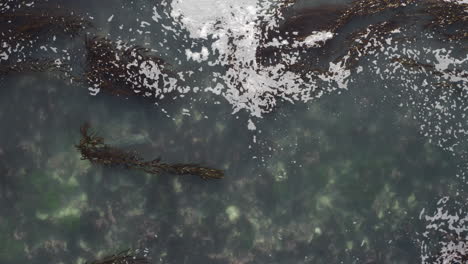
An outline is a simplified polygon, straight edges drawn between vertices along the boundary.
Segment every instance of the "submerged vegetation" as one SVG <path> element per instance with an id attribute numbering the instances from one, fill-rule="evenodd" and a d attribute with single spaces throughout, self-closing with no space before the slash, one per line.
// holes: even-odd
<path id="1" fill-rule="evenodd" d="M 61 76 L 66 76 L 69 72 L 67 66 L 61 63 L 57 63 L 57 61 L 50 59 L 31 59 L 20 62 L 18 62 L 11 64 L 0 64 L 0 75 L 6 75 L 16 73 L 40 72 L 56 72 L 61 74 Z"/>
<path id="2" fill-rule="evenodd" d="M 405 26 L 405 22 L 419 23 L 450 40 L 462 40 L 467 38 L 468 18 L 465 10 L 468 4 L 449 1 L 423 0 L 355 0 L 348 4 L 324 5 L 316 7 L 294 10 L 298 0 L 285 0 L 278 4 L 277 14 L 284 18 L 277 28 L 259 23 L 262 32 L 261 43 L 257 48 L 256 59 L 262 65 L 270 65 L 284 62 L 282 58 L 284 53 L 311 54 L 325 54 L 316 60 L 297 61 L 285 67 L 303 76 L 312 74 L 316 78 L 325 78 L 335 75 L 323 66 L 331 62 L 344 65 L 345 69 L 356 68 L 358 58 L 377 50 L 383 45 L 383 39 L 395 30 Z M 177 90 L 181 78 L 171 70 L 170 65 L 151 50 L 135 45 L 128 45 L 121 41 L 115 42 L 110 39 L 89 34 L 84 38 L 85 60 L 84 72 L 74 76 L 70 75 L 71 69 L 63 62 L 45 58 L 36 59 L 28 57 L 17 60 L 14 56 L 3 60 L 0 56 L 0 75 L 22 72 L 40 72 L 47 71 L 60 72 L 61 76 L 87 85 L 90 93 L 94 95 L 102 91 L 114 95 L 128 97 L 133 96 L 160 99 Z M 92 24 L 82 17 L 58 7 L 48 8 L 27 8 L 24 3 L 17 8 L 0 13 L 0 33 L 4 41 L 0 48 L 8 57 L 13 46 L 29 46 L 28 42 L 46 36 L 58 34 L 76 37 L 87 29 L 93 28 Z M 347 48 L 336 51 L 326 44 L 338 34 L 344 37 Z M 364 17 L 370 21 L 363 29 L 351 32 L 345 27 L 351 22 Z M 311 46 L 306 41 L 308 37 L 321 38 L 313 34 L 325 34 L 329 35 Z M 389 19 L 382 21 L 373 17 L 373 15 L 391 11 Z M 290 45 L 271 45 L 275 41 L 287 40 Z M 382 40 L 375 44 L 376 37 Z M 243 89 L 239 84 L 239 92 Z M 397 24 L 396 19 L 402 20 Z M 277 97 L 283 96 L 280 92 Z M 265 97 L 272 96 L 266 93 Z M 266 111 L 272 107 L 266 107 Z"/>
<path id="3" fill-rule="evenodd" d="M 417 0 L 354 0 L 351 4 L 340 16 L 338 20 L 332 25 L 327 29 L 333 32 L 338 31 L 352 20 L 361 17 L 368 16 L 387 11 L 403 7 L 413 3 L 418 2 Z"/>
<path id="4" fill-rule="evenodd" d="M 9 41 L 25 41 L 35 39 L 53 34 L 63 34 L 67 36 L 74 37 L 78 36 L 84 30 L 93 26 L 90 22 L 79 16 L 71 14 L 66 14 L 67 12 L 61 8 L 33 9 L 26 8 L 8 12 L 0 13 L 1 35 Z"/>
<path id="5" fill-rule="evenodd" d="M 349 47 L 346 54 L 342 56 L 335 60 L 335 63 L 343 62 L 346 69 L 353 69 L 357 67 L 360 59 L 362 57 L 366 54 L 368 54 L 379 51 L 382 48 L 380 44 L 384 42 L 384 38 L 392 32 L 399 28 L 398 24 L 390 22 L 383 22 L 376 24 L 372 25 L 360 31 L 354 33 L 350 35 L 347 40 Z"/>
<path id="6" fill-rule="evenodd" d="M 149 261 L 144 257 L 140 256 L 133 250 L 128 249 L 119 253 L 104 257 L 104 258 L 87 263 L 88 264 L 149 264 Z"/>
<path id="7" fill-rule="evenodd" d="M 454 86 L 458 82 L 459 82 L 465 78 L 468 78 L 468 72 L 460 71 L 461 70 L 450 69 L 438 70 L 436 66 L 432 64 L 428 63 L 422 63 L 410 58 L 404 57 L 399 58 L 394 58 L 393 61 L 401 64 L 406 67 L 416 70 L 420 70 L 433 75 L 441 77 L 444 76 L 450 76 L 453 81 Z"/>
<path id="8" fill-rule="evenodd" d="M 198 176 L 203 179 L 219 179 L 223 178 L 224 174 L 221 170 L 203 167 L 196 164 L 169 164 L 161 162 L 160 158 L 148 161 L 143 160 L 136 152 L 122 150 L 108 145 L 104 143 L 104 139 L 90 131 L 90 125 L 86 123 L 81 126 L 80 130 L 82 138 L 76 147 L 80 152 L 83 160 L 88 160 L 93 163 L 107 166 L 141 170 L 147 173 L 156 174 L 163 172 L 179 175 L 193 175 Z"/>
<path id="9" fill-rule="evenodd" d="M 167 68 L 168 65 L 160 58 L 156 56 L 148 54 L 150 50 L 136 46 L 130 46 L 120 43 L 114 43 L 108 39 L 99 37 L 95 37 L 86 39 L 85 46 L 87 52 L 86 59 L 85 81 L 89 85 L 91 93 L 97 93 L 100 89 L 114 95 L 151 97 L 156 98 L 163 97 L 162 93 L 163 89 L 170 89 L 169 85 L 174 85 L 175 79 L 172 82 L 167 75 L 171 72 Z"/>
<path id="10" fill-rule="evenodd" d="M 343 63 L 347 69 L 354 68 L 356 64 L 357 53 L 362 57 L 374 50 L 380 49 L 385 42 L 375 42 L 375 38 L 382 40 L 391 33 L 403 27 L 418 24 L 432 30 L 447 40 L 465 40 L 468 36 L 468 17 L 465 12 L 468 8 L 468 3 L 458 3 L 451 1 L 425 0 L 421 1 L 411 0 L 355 0 L 349 4 L 333 5 L 321 5 L 317 7 L 294 10 L 297 1 L 284 1 L 281 10 L 283 20 L 278 28 L 263 28 L 262 43 L 257 50 L 257 62 L 266 65 L 268 61 L 281 62 L 281 59 L 272 59 L 272 57 L 281 57 L 283 53 L 299 52 L 303 54 L 307 51 L 326 54 L 325 59 L 332 58 L 334 53 L 341 54 L 333 63 Z M 326 33 L 334 35 L 338 34 L 343 35 L 347 39 L 348 51 L 347 56 L 341 51 L 332 50 L 333 54 L 329 51 L 330 47 L 326 42 L 333 41 L 326 38 L 319 41 L 320 45 L 315 44 L 308 46 L 307 38 L 316 35 L 318 39 Z M 313 62 L 309 60 L 305 63 L 297 63 L 291 68 L 296 72 L 316 72 L 320 75 L 328 70 L 320 69 L 322 61 Z M 345 26 L 351 22 L 364 17 L 368 18 L 371 23 L 366 25 L 364 29 L 350 32 Z M 384 21 L 371 17 L 376 14 L 391 11 L 390 17 Z M 281 45 L 277 46 L 269 44 L 276 40 L 287 40 L 290 45 Z M 367 46 L 374 46 L 369 50 Z"/>
<path id="11" fill-rule="evenodd" d="M 91 254 L 89 248 L 114 246 L 114 242 L 141 239 L 160 251 L 161 263 L 285 263 L 293 261 L 309 263 L 404 263 L 414 246 L 405 244 L 414 230 L 397 231 L 408 217 L 418 213 L 416 204 L 442 192 L 450 180 L 434 169 L 446 170 L 451 167 L 435 149 L 408 135 L 391 135 L 378 142 L 378 133 L 389 124 L 403 130 L 406 124 L 402 115 L 388 121 L 386 115 L 365 110 L 382 102 L 369 97 L 362 100 L 362 108 L 341 109 L 329 115 L 326 103 L 314 105 L 295 116 L 300 123 L 277 116 L 284 127 L 259 127 L 253 141 L 261 149 L 248 150 L 241 141 L 252 142 L 236 134 L 239 127 L 226 125 L 223 120 L 197 135 L 177 116 L 177 133 L 187 138 L 175 143 L 180 149 L 187 142 L 198 142 L 195 148 L 199 158 L 203 151 L 221 153 L 220 159 L 232 161 L 228 166 L 239 175 L 213 193 L 204 185 L 181 185 L 178 177 L 143 177 L 147 184 L 141 184 L 140 179 L 131 178 L 135 182 L 113 183 L 109 178 L 86 174 L 89 164 L 140 171 L 151 174 L 195 175 L 205 180 L 224 178 L 224 171 L 194 164 L 163 163 L 160 158 L 146 160 L 140 153 L 113 145 L 92 131 L 90 124 L 83 124 L 80 129 L 81 141 L 72 148 L 73 137 L 65 144 L 59 140 L 49 140 L 71 148 L 70 153 L 53 153 L 66 150 L 46 142 L 52 129 L 31 125 L 25 130 L 35 132 L 13 143 L 0 146 L 0 159 L 12 157 L 25 164 L 8 165 L 8 180 L 15 183 L 15 175 L 21 175 L 36 204 L 25 199 L 8 209 L 17 219 L 0 216 L 0 239 L 6 246 L 0 252 L 0 260 L 26 252 L 31 259 L 41 254 L 42 241 L 57 241 L 45 245 L 47 257 L 53 255 L 65 262 L 73 254 Z M 299 74 L 306 82 L 326 79 L 338 73 L 326 68 L 332 63 L 344 71 L 358 70 L 361 58 L 370 58 L 382 51 L 389 36 L 392 42 L 410 39 L 393 34 L 414 21 L 446 39 L 458 41 L 467 39 L 465 5 L 447 1 L 384 0 L 359 0 L 347 5 L 328 5 L 297 12 L 289 10 L 298 0 L 286 0 L 280 8 L 285 18 L 278 28 L 270 29 L 256 53 L 261 65 L 272 65 L 280 61 L 285 53 L 298 53 L 297 60 L 285 65 L 285 69 Z M 76 37 L 93 26 L 80 16 L 68 15 L 58 10 L 15 11 L 0 14 L 0 76 L 31 72 L 54 72 L 86 86 L 93 95 L 101 91 L 116 96 L 160 99 L 174 92 L 181 79 L 169 64 L 153 50 L 89 33 L 81 39 L 83 46 L 83 71 L 70 78 L 70 61 L 58 61 L 52 58 L 33 58 L 30 53 L 20 59 L 10 51 L 24 44 L 27 50 L 55 34 Z M 452 86 L 455 80 L 468 78 L 466 72 L 451 68 L 443 69 L 423 59 L 401 56 L 389 58 L 399 66 L 449 80 L 433 86 Z M 62 125 L 57 107 L 74 101 L 60 98 L 45 105 L 31 103 L 29 114 L 42 122 L 50 115 Z M 130 249 L 89 263 L 94 264 L 145 264 L 149 261 Z M 320 41 L 319 45 L 307 46 L 305 39 L 323 31 L 330 32 L 334 36 Z M 26 155 L 32 155 L 37 166 L 51 166 L 42 175 L 31 173 Z M 442 262 L 450 258 L 459 261 L 467 261 L 466 254 L 447 252 L 433 259 Z M 254 89 L 265 97 L 282 96 L 289 99 L 287 93 Z M 194 103 L 193 123 L 204 124 L 203 115 Z M 276 37 L 299 45 L 267 46 Z M 224 146 L 214 144 L 199 146 L 216 137 L 223 139 Z M 390 11 L 389 20 L 371 17 L 377 13 Z M 109 120 L 114 114 L 105 115 L 92 111 L 101 120 Z M 361 19 L 359 28 L 347 27 L 349 22 Z M 10 148 L 22 154 L 3 154 L 3 148 Z M 103 244 L 93 237 L 98 231 L 104 235 Z M 249 175 L 259 163 L 259 178 Z M 37 223 L 32 233 L 25 226 L 31 222 Z M 79 195 L 71 194 L 65 187 L 79 189 Z M 78 162 L 76 149 L 88 162 Z M 15 109 L 10 115 L 24 124 Z M 244 67 L 252 66 L 239 59 L 232 59 Z M 227 136 L 234 137 L 237 142 L 225 143 Z M 327 89 L 319 85 L 315 93 L 320 94 Z M 341 101 L 333 101 L 332 109 L 339 108 Z M 463 245 L 466 253 L 466 239 L 453 243 Z M 74 120 L 68 111 L 64 116 L 67 121 Z M 0 198 L 10 196 L 0 188 Z M 405 12 L 406 6 L 421 12 Z M 247 93 L 249 88 L 239 86 L 239 91 Z M 190 110 L 183 108 L 182 115 L 190 115 Z M 184 257 L 181 248 L 191 248 Z M 161 142 L 169 142 L 168 137 L 161 137 Z M 251 75 L 241 76 L 250 82 Z M 84 110 L 73 117 L 86 115 Z M 268 74 L 267 82 L 276 77 Z M 49 93 L 64 95 L 50 89 Z M 251 161 L 245 156 L 256 155 Z M 358 120 L 350 125 L 346 120 Z M 77 162 L 75 167 L 65 162 Z M 2 60 L 2 51 L 8 57 Z M 74 109 L 83 110 L 83 104 Z M 274 152 L 288 153 L 283 156 Z M 6 119 L 8 114 L 0 113 Z"/>
<path id="12" fill-rule="evenodd" d="M 432 18 L 426 27 L 434 30 L 446 38 L 450 40 L 468 40 L 468 14 L 467 16 L 468 3 L 457 3 L 453 1 L 443 1 L 431 0 L 426 5 L 424 11 L 425 13 L 430 15 Z"/>
<path id="13" fill-rule="evenodd" d="M 57 37 L 64 36 L 71 38 L 77 37 L 86 30 L 93 27 L 91 23 L 83 18 L 59 7 L 35 8 L 31 8 L 26 3 L 4 1 L 7 3 L 0 3 L 0 40 L 0 75 L 4 75 L 17 73 L 38 72 L 53 72 L 58 73 L 59 77 L 65 79 L 69 78 L 70 69 L 68 65 L 59 60 L 46 57 L 35 58 L 33 54 L 39 47 L 42 43 L 55 41 Z"/>
<path id="14" fill-rule="evenodd" d="M 397 16 L 408 17 L 406 16 L 415 17 L 416 16 L 424 22 L 424 15 L 429 16 L 429 22 L 426 26 L 433 28 L 442 28 L 447 30 L 449 26 L 456 25 L 460 26 L 459 36 L 466 34 L 466 24 L 468 20 L 465 10 L 468 6 L 468 3 L 459 3 L 453 0 L 442 1 L 436 0 L 425 0 L 421 1 L 413 0 L 355 0 L 348 4 L 319 6 L 314 8 L 305 9 L 300 9 L 299 14 L 287 15 L 287 9 L 283 7 L 283 14 L 285 17 L 284 26 L 278 30 L 282 32 L 288 31 L 290 35 L 294 31 L 299 32 L 296 35 L 303 39 L 307 36 L 305 30 L 309 30 L 309 34 L 315 31 L 329 31 L 336 33 L 353 20 L 363 17 L 369 17 L 382 12 L 399 10 L 400 11 L 392 13 Z M 287 7 L 294 7 L 297 0 L 287 2 Z M 402 11 L 407 8 L 416 10 L 410 14 L 406 14 Z M 310 21 L 317 21 L 317 23 L 310 23 Z"/>

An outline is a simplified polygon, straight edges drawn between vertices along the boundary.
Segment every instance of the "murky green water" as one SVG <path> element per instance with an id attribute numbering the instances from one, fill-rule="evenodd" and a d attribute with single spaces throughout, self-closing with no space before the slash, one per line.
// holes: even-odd
<path id="1" fill-rule="evenodd" d="M 427 226 L 419 217 L 421 210 L 433 210 L 441 197 L 446 196 L 465 202 L 464 182 L 457 175 L 464 160 L 430 142 L 421 134 L 419 121 L 412 118 L 418 107 L 400 107 L 402 99 L 397 96 L 398 82 L 376 83 L 374 74 L 362 74 L 345 92 L 326 95 L 317 100 L 301 104 L 280 103 L 276 109 L 262 118 L 254 119 L 256 130 L 247 129 L 249 115 L 243 111 L 232 115 L 232 106 L 216 95 L 190 92 L 186 97 L 173 100 L 168 97 L 155 104 L 149 100 L 88 94 L 87 87 L 54 80 L 45 74 L 20 74 L 3 77 L 0 87 L 0 263 L 81 263 L 127 248 L 148 249 L 151 263 L 416 263 L 421 262 L 420 235 Z M 87 120 L 110 145 L 138 151 L 148 160 L 159 156 L 166 162 L 196 163 L 225 170 L 225 179 L 206 182 L 194 176 L 150 175 L 137 171 L 96 166 L 81 158 L 74 145 L 80 141 L 79 126 Z M 104 3 L 70 3 L 70 8 L 91 13 L 102 27 L 111 13 Z M 112 6 L 124 17 L 145 12 L 126 7 Z M 193 82 L 211 83 L 209 74 L 200 73 Z M 171 50 L 165 56 L 171 59 Z"/>
<path id="2" fill-rule="evenodd" d="M 415 239 L 419 226 L 418 215 L 422 208 L 429 206 L 441 195 L 454 194 L 458 180 L 455 176 L 457 159 L 426 142 L 419 134 L 416 126 L 392 100 L 382 101 L 383 89 L 354 89 L 343 95 L 329 96 L 305 106 L 283 106 L 257 124 L 257 132 L 246 131 L 243 120 L 229 114 L 229 107 L 192 104 L 192 116 L 178 115 L 168 118 L 156 108 L 164 106 L 172 113 L 180 113 L 184 105 L 172 105 L 168 102 L 155 107 L 138 101 L 104 96 L 89 97 L 83 87 L 65 85 L 36 76 L 29 76 L 10 82 L 1 92 L 2 118 L 2 218 L 2 262 L 13 263 L 75 262 L 77 258 L 90 258 L 101 251 L 110 252 L 124 248 L 149 248 L 152 257 L 165 263 L 227 263 L 225 259 L 216 260 L 216 255 L 237 259 L 251 258 L 255 263 L 326 263 L 343 261 L 360 263 L 366 258 L 378 258 L 387 262 L 415 263 L 420 255 Z M 140 151 L 148 158 L 159 156 L 170 162 L 196 162 L 226 169 L 226 178 L 219 181 L 203 181 L 196 177 L 163 175 L 154 176 L 132 171 L 93 166 L 81 159 L 74 146 L 79 140 L 78 126 L 85 121 L 90 121 L 101 135 L 106 135 L 117 146 L 127 146 Z"/>

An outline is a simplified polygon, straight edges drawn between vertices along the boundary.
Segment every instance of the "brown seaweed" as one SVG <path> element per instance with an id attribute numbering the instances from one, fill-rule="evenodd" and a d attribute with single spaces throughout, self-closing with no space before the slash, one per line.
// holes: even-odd
<path id="1" fill-rule="evenodd" d="M 36 9 L 26 10 L 21 9 L 13 12 L 4 13 L 0 13 L 0 27 L 3 37 L 12 40 L 29 40 L 41 36 L 48 36 L 51 34 L 64 34 L 74 38 L 87 28 L 93 27 L 91 23 L 80 16 L 72 14 L 64 14 L 67 12 L 60 8 Z"/>
<path id="2" fill-rule="evenodd" d="M 262 45 L 257 49 L 258 62 L 268 61 L 264 57 L 299 49 L 296 47 L 285 46 L 280 48 L 264 47 L 263 46 L 274 39 L 290 39 L 298 41 L 303 41 L 314 32 L 321 31 L 328 31 L 332 33 L 336 33 L 349 23 L 355 19 L 361 17 L 369 16 L 387 11 L 410 6 L 417 3 L 421 6 L 415 11 L 410 14 L 405 14 L 401 12 L 396 15 L 402 20 L 412 19 L 413 22 L 422 21 L 429 15 L 431 17 L 430 22 L 426 24 L 426 28 L 430 28 L 440 33 L 449 39 L 454 40 L 465 39 L 468 35 L 468 14 L 464 11 L 468 8 L 468 4 L 457 3 L 449 1 L 427 0 L 423 1 L 409 0 L 356 0 L 348 5 L 322 5 L 315 7 L 292 12 L 292 14 L 287 15 L 286 8 L 292 7 L 297 1 L 285 1 L 282 13 L 285 18 L 279 28 L 273 29 L 262 28 L 264 39 L 262 39 Z M 460 27 L 450 34 L 449 32 L 452 26 Z M 352 32 L 350 36 L 357 36 L 357 32 Z M 385 22 L 394 24 L 393 20 Z"/>
<path id="3" fill-rule="evenodd" d="M 288 35 L 292 36 L 292 33 L 295 32 L 296 39 L 303 40 L 314 31 L 328 31 L 335 33 L 355 18 L 372 15 L 386 11 L 396 9 L 417 2 L 416 0 L 356 0 L 348 5 L 343 4 L 331 5 L 320 5 L 320 6 L 301 10 L 290 16 L 286 17 L 282 25 L 278 30 L 281 35 Z M 289 3 L 289 7 L 295 3 Z"/>
<path id="4" fill-rule="evenodd" d="M 423 63 L 407 57 L 400 57 L 398 58 L 393 58 L 392 61 L 400 63 L 403 66 L 413 70 L 420 70 L 433 75 L 441 77 L 446 76 L 452 76 L 460 78 L 458 79 L 468 78 L 468 74 L 464 71 L 459 70 L 455 69 L 446 69 L 442 71 L 437 69 L 435 65 L 427 63 Z M 464 92 L 464 88 L 457 85 L 457 82 L 449 81 L 440 82 L 434 85 L 438 88 L 453 88 L 460 93 Z"/>
<path id="5" fill-rule="evenodd" d="M 80 130 L 82 138 L 76 148 L 80 151 L 83 160 L 88 160 L 95 164 L 100 164 L 105 166 L 120 167 L 130 169 L 137 169 L 152 174 L 157 174 L 164 172 L 179 175 L 193 175 L 198 176 L 203 179 L 220 179 L 224 177 L 224 172 L 221 170 L 203 167 L 196 164 L 169 164 L 161 162 L 159 158 L 148 161 L 143 160 L 136 152 L 122 150 L 108 145 L 104 143 L 104 139 L 94 133 L 90 132 L 90 125 L 86 123 L 81 126 Z"/>
<path id="6" fill-rule="evenodd" d="M 148 49 L 137 46 L 118 45 L 108 39 L 99 37 L 86 39 L 86 67 L 84 81 L 93 89 L 102 90 L 113 95 L 131 96 L 154 97 L 160 96 L 161 91 L 166 85 L 164 76 L 172 73 L 167 68 L 168 64 L 162 59 L 156 56 L 150 54 Z M 153 72 L 160 73 L 159 76 L 150 77 L 141 72 L 141 66 Z"/>
<path id="7" fill-rule="evenodd" d="M 334 24 L 330 26 L 328 30 L 335 32 L 342 27 L 348 23 L 353 19 L 357 17 L 367 16 L 390 10 L 396 9 L 402 7 L 404 7 L 410 4 L 417 2 L 417 0 L 357 0 L 352 2 L 351 6 L 343 12 L 338 20 Z"/>
<path id="8" fill-rule="evenodd" d="M 74 14 L 58 7 L 53 7 L 45 9 L 39 8 L 29 8 L 20 4 L 20 8 L 14 8 L 6 12 L 0 13 L 0 38 L 2 41 L 0 48 L 0 53 L 7 58 L 0 59 L 0 75 L 6 75 L 11 73 L 34 72 L 59 72 L 62 78 L 68 76 L 70 71 L 69 67 L 61 62 L 57 62 L 49 58 L 33 58 L 30 53 L 39 40 L 42 41 L 52 36 L 66 35 L 72 38 L 81 34 L 87 28 L 93 27 L 91 23 L 80 16 Z"/>
<path id="9" fill-rule="evenodd" d="M 373 15 L 378 13 L 403 7 L 415 2 L 416 0 L 356 0 L 348 5 L 324 5 L 299 11 L 292 15 L 285 15 L 285 19 L 278 29 L 264 29 L 262 36 L 266 37 L 261 41 L 262 45 L 257 50 L 257 62 L 264 65 L 269 61 L 271 56 L 281 57 L 281 53 L 298 51 L 301 52 L 307 51 L 307 47 L 303 46 L 293 46 L 269 47 L 266 44 L 276 38 L 280 40 L 287 39 L 294 41 L 303 41 L 311 34 L 318 31 L 324 31 L 336 33 L 355 18 Z M 389 28 L 391 26 L 396 28 L 396 23 L 392 21 L 387 21 L 376 24 L 376 26 L 370 24 L 369 28 L 376 27 L 382 27 Z M 357 39 L 362 31 L 350 32 L 347 39 Z M 318 50 L 325 53 L 328 46 L 322 45 Z M 288 1 L 288 6 L 294 6 L 295 1 Z M 353 49 L 357 47 L 350 45 Z M 385 33 L 390 32 L 386 29 Z"/>
<path id="10" fill-rule="evenodd" d="M 24 61 L 18 62 L 11 64 L 0 64 L 0 76 L 7 75 L 15 73 L 38 72 L 52 72 L 58 74 L 61 78 L 68 79 L 69 72 L 69 66 L 62 63 L 59 63 L 54 60 L 50 59 L 29 59 Z"/>
<path id="11" fill-rule="evenodd" d="M 287 18 L 284 22 L 279 30 L 281 32 L 288 32 L 290 36 L 293 36 L 292 32 L 296 32 L 294 34 L 295 38 L 299 39 L 303 39 L 307 37 L 313 31 L 318 31 L 329 30 L 340 18 L 347 6 L 343 5 L 327 5 L 301 10 L 299 13 Z"/>
<path id="12" fill-rule="evenodd" d="M 441 34 L 445 37 L 450 40 L 463 40 L 468 38 L 468 14 L 466 10 L 468 10 L 468 3 L 457 3 L 450 1 L 439 1 L 429 0 L 424 9 L 424 11 L 432 17 L 431 21 L 425 25 L 425 27 L 432 29 Z M 454 32 L 449 32 L 451 28 Z"/>
<path id="13" fill-rule="evenodd" d="M 429 22 L 424 27 L 431 29 L 450 40 L 464 40 L 468 35 L 468 16 L 465 10 L 468 8 L 468 4 L 457 3 L 450 1 L 426 0 L 422 1 L 410 0 L 356 0 L 348 5 L 326 5 L 302 10 L 291 16 L 286 15 L 283 24 L 276 31 L 271 29 L 261 34 L 266 36 L 257 50 L 257 62 L 263 65 L 274 64 L 281 60 L 281 54 L 291 52 L 308 52 L 307 47 L 295 46 L 270 47 L 266 44 L 274 38 L 285 39 L 291 38 L 302 41 L 314 31 L 328 31 L 335 34 L 355 18 L 367 16 L 412 5 L 413 12 L 399 12 L 390 20 L 369 25 L 364 29 L 352 32 L 346 37 L 346 52 L 338 56 L 333 62 L 342 62 L 348 70 L 358 65 L 359 58 L 380 49 L 383 44 L 382 40 L 394 30 L 406 25 L 412 25 L 419 22 L 420 26 L 425 24 L 424 20 L 429 18 Z M 299 74 L 310 72 L 323 73 L 327 71 L 309 61 L 307 63 L 299 62 L 293 65 L 288 65 L 287 68 Z M 320 57 L 320 52 L 325 53 L 330 46 L 324 45 L 313 50 Z M 286 1 L 284 8 L 294 6 L 296 1 Z M 435 71 L 430 71 L 438 76 L 442 73 Z M 282 13 L 286 14 L 288 12 L 282 9 Z M 397 41 L 402 38 L 392 38 Z M 411 38 L 403 38 L 408 40 Z"/>
<path id="14" fill-rule="evenodd" d="M 360 59 L 364 54 L 368 54 L 373 51 L 377 51 L 380 50 L 383 43 L 383 39 L 389 34 L 393 31 L 398 29 L 399 27 L 396 23 L 388 22 L 384 22 L 372 25 L 371 25 L 365 29 L 354 33 L 350 35 L 347 39 L 348 45 L 349 45 L 347 54 L 336 59 L 335 63 L 341 60 L 346 56 L 349 56 L 344 61 L 346 69 L 350 69 L 356 67 Z"/>
<path id="15" fill-rule="evenodd" d="M 107 256 L 101 259 L 93 261 L 87 264 L 149 264 L 149 262 L 145 257 L 139 256 L 138 255 L 135 251 L 128 249 L 113 255 Z"/>

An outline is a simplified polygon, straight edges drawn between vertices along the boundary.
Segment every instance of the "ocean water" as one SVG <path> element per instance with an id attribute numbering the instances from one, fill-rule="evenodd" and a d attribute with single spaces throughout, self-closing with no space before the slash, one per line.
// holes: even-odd
<path id="1" fill-rule="evenodd" d="M 130 248 L 147 257 L 150 263 L 426 263 L 457 263 L 451 249 L 466 255 L 468 222 L 466 202 L 467 124 L 466 119 L 467 65 L 466 40 L 455 42 L 439 40 L 437 34 L 416 23 L 409 26 L 398 15 L 412 12 L 413 6 L 353 20 L 332 37 L 314 42 L 306 52 L 282 55 L 280 63 L 256 64 L 256 50 L 260 45 L 258 21 L 266 21 L 273 27 L 281 27 L 281 18 L 276 15 L 278 2 L 249 0 L 238 1 L 141 0 L 137 1 L 57 1 L 33 1 L 31 9 L 40 10 L 60 6 L 69 13 L 80 14 L 95 25 L 74 39 L 52 35 L 37 40 L 23 51 L 6 51 L 0 62 L 6 65 L 21 52 L 35 57 L 49 56 L 73 67 L 74 75 L 86 68 L 84 37 L 98 36 L 148 48 L 167 62 L 181 77 L 155 98 L 112 96 L 98 87 L 56 78 L 50 73 L 13 73 L 0 76 L 0 263 L 85 263 Z M 177 176 L 165 173 L 154 175 L 130 169 L 101 166 L 82 159 L 75 146 L 80 140 L 80 126 L 87 121 L 110 146 L 136 151 L 149 160 L 158 157 L 169 163 L 194 163 L 224 170 L 225 178 L 218 180 L 204 180 L 192 175 Z M 346 69 L 341 63 L 347 51 L 346 35 L 390 18 L 398 20 L 399 28 L 364 51 L 356 68 Z M 301 76 L 285 67 L 297 62 L 325 67 L 332 75 L 320 74 L 314 79 L 308 75 Z M 403 57 L 434 65 L 434 69 L 445 74 L 432 74 L 428 68 L 407 69 L 391 59 Z M 329 5 L 328 1 L 297 1 L 290 13 Z M 13 1 L 3 1 L 2 15 L 12 11 Z M 0 40 L 4 48 L 15 46 L 5 38 Z M 274 47 L 301 45 L 290 42 Z M 337 6 L 351 1 L 333 1 Z M 439 86 L 446 81 L 455 86 Z"/>

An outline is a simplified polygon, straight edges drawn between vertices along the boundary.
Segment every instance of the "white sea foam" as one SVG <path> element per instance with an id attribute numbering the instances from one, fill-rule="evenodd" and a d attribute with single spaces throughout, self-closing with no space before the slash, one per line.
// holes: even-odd
<path id="1" fill-rule="evenodd" d="M 214 40 L 210 46 L 211 52 L 219 54 L 217 59 L 210 61 L 210 65 L 223 65 L 227 67 L 226 73 L 217 76 L 219 80 L 215 88 L 204 90 L 214 92 L 223 96 L 233 107 L 233 113 L 244 110 L 256 117 L 260 117 L 274 109 L 279 99 L 293 103 L 299 101 L 307 101 L 313 98 L 312 94 L 318 87 L 315 82 L 304 83 L 301 76 L 291 71 L 286 70 L 286 65 L 297 58 L 293 56 L 284 56 L 283 61 L 273 66 L 262 66 L 257 63 L 257 50 L 261 45 L 268 46 L 290 45 L 294 46 L 305 45 L 313 47 L 317 47 L 333 37 L 331 32 L 315 32 L 304 40 L 291 43 L 274 39 L 271 43 L 261 44 L 260 38 L 263 33 L 259 26 L 260 22 L 265 23 L 267 28 L 277 28 L 280 18 L 274 10 L 275 6 L 269 1 L 245 0 L 234 1 L 218 0 L 174 0 L 171 5 L 172 9 L 171 15 L 184 28 L 190 33 L 190 37 L 200 39 L 207 39 L 210 35 Z M 332 74 L 321 76 L 324 81 L 336 82 L 337 88 L 347 88 L 348 71 L 338 64 L 329 64 Z M 186 50 L 187 58 L 197 61 L 203 61 L 205 57 L 201 54 Z"/>
<path id="2" fill-rule="evenodd" d="M 464 202 L 460 203 L 455 202 L 448 197 L 443 197 L 438 201 L 436 210 L 431 213 L 426 213 L 424 208 L 421 212 L 420 217 L 425 223 L 425 229 L 419 241 L 421 250 L 421 263 L 428 264 L 462 263 L 463 256 L 468 255 L 468 214 L 466 210 Z"/>

